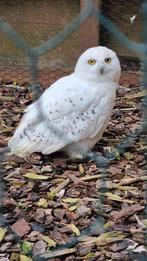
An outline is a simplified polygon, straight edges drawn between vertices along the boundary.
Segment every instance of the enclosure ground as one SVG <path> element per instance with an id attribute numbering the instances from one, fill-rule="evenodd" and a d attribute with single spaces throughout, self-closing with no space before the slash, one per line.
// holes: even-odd
<path id="1" fill-rule="evenodd" d="M 116 103 L 110 123 L 103 137 L 93 151 L 104 153 L 113 151 L 115 158 L 109 165 L 108 169 L 100 168 L 95 162 L 91 161 L 72 162 L 66 158 L 63 154 L 59 153 L 52 155 L 44 156 L 35 152 L 29 159 L 24 159 L 14 156 L 6 156 L 2 162 L 1 171 L 1 180 L 3 187 L 1 202 L 1 209 L 3 213 L 3 219 L 1 219 L 0 236 L 0 260 L 6 261 L 7 260 L 35 260 L 36 256 L 44 255 L 46 259 L 53 258 L 49 260 L 96 260 L 100 261 L 111 260 L 140 260 L 136 257 L 131 258 L 130 254 L 135 255 L 143 252 L 145 255 L 144 241 L 146 222 L 144 218 L 144 191 L 146 178 L 144 167 L 145 163 L 144 156 L 145 145 L 143 139 L 137 138 L 133 142 L 124 153 L 120 154 L 116 147 L 117 144 L 121 143 L 130 132 L 134 132 L 142 117 L 141 110 L 141 100 L 144 94 L 137 85 L 126 85 L 118 90 Z M 0 89 L 1 139 L 1 147 L 6 147 L 8 141 L 18 124 L 24 109 L 32 100 L 32 95 L 25 86 L 19 86 L 12 84 L 1 84 Z"/>

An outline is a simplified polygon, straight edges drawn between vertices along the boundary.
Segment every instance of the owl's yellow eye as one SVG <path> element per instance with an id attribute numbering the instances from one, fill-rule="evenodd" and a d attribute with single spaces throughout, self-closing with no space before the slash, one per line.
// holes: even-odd
<path id="1" fill-rule="evenodd" d="M 89 65 L 94 65 L 96 62 L 96 60 L 94 59 L 89 59 L 88 62 Z"/>
<path id="2" fill-rule="evenodd" d="M 111 63 L 111 59 L 112 60 L 109 56 L 108 58 L 105 58 L 105 62 L 107 63 Z"/>

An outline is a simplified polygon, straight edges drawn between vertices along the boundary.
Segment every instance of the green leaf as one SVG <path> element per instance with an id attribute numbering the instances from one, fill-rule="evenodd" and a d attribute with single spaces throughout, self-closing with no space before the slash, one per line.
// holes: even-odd
<path id="1" fill-rule="evenodd" d="M 21 249 L 24 254 L 29 254 L 30 253 L 32 249 L 34 244 L 28 241 L 24 241 L 22 245 L 21 244 Z"/>
<path id="2" fill-rule="evenodd" d="M 44 175 L 40 175 L 33 173 L 27 173 L 23 175 L 24 177 L 35 180 L 45 180 L 49 179 L 49 177 Z"/>

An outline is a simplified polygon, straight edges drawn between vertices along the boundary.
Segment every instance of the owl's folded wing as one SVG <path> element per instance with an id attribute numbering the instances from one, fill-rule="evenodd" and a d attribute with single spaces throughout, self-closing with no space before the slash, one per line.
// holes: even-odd
<path id="1" fill-rule="evenodd" d="M 94 101 L 94 95 L 91 89 L 91 93 L 87 93 L 87 86 L 85 87 L 80 81 L 76 79 L 72 76 L 68 76 L 60 79 L 53 85 L 48 89 L 43 94 L 38 101 L 27 107 L 26 112 L 21 121 L 14 135 L 10 141 L 9 145 L 11 152 L 20 156 L 26 156 L 34 152 L 41 152 L 44 154 L 49 154 L 59 150 L 63 148 L 67 145 L 74 142 L 78 142 L 80 140 L 85 140 L 91 134 L 95 127 L 94 123 L 96 115 Z M 98 98 L 101 100 L 101 97 Z"/>

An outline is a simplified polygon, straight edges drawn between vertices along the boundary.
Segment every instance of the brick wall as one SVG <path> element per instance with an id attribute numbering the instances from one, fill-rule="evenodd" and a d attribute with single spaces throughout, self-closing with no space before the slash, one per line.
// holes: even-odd
<path id="1" fill-rule="evenodd" d="M 17 0 L 0 0 L 0 16 L 12 26 L 30 45 L 34 47 L 38 46 L 46 41 L 64 28 L 80 11 L 80 1 L 78 0 Z M 26 57 L 23 52 L 16 48 L 14 44 L 9 40 L 5 34 L 0 33 L 0 37 L 1 41 L 0 46 L 0 79 L 5 80 L 12 80 L 18 81 L 22 80 L 27 81 L 30 79 L 30 75 L 27 69 L 27 62 Z M 39 62 L 39 69 L 45 71 L 45 73 L 49 73 L 50 70 L 57 70 L 60 68 L 67 70 L 67 68 L 72 69 L 73 65 L 80 53 L 80 30 L 75 31 L 63 44 L 40 57 Z M 26 67 L 25 71 L 21 69 Z M 59 72 L 57 71 L 57 75 Z"/>
<path id="2" fill-rule="evenodd" d="M 51 37 L 61 30 L 80 12 L 80 8 L 83 8 L 84 0 L 0 0 L 0 16 L 12 26 L 30 45 L 34 47 L 38 46 L 46 41 Z M 78 56 L 83 50 L 98 43 L 98 36 L 99 26 L 96 20 L 90 17 L 86 22 L 63 43 L 58 47 L 40 57 L 38 66 L 39 72 L 39 82 L 45 87 L 51 84 L 63 75 L 65 75 L 72 71 Z M 6 82 L 16 82 L 20 84 L 29 83 L 31 80 L 31 75 L 28 69 L 26 57 L 22 51 L 15 47 L 14 43 L 11 42 L 6 35 L 0 32 L 0 40 L 1 38 L 0 47 L 0 80 Z M 121 29 L 128 28 L 124 22 L 126 20 L 120 19 L 119 14 L 122 14 L 121 9 L 121 5 L 116 5 L 117 1 L 104 1 L 92 0 L 96 7 L 100 6 L 100 2 L 105 3 L 111 2 L 107 15 L 119 25 L 121 25 Z M 131 81 L 137 84 L 138 82 L 138 73 L 130 72 L 123 72 L 121 80 L 121 85 Z M 106 42 L 111 48 L 121 53 L 122 51 L 113 40 L 110 35 Z M 126 14 L 130 15 L 137 10 L 133 9 L 128 12 L 126 7 Z M 137 34 L 131 31 L 130 34 Z M 135 0 L 135 4 L 137 2 L 140 0 Z M 132 8 L 136 8 L 132 4 Z M 126 49 L 122 52 L 127 52 Z"/>

